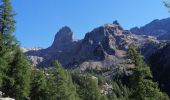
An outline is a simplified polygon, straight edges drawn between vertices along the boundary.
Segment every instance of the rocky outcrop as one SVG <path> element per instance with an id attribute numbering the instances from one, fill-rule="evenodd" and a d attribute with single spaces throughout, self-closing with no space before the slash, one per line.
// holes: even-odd
<path id="1" fill-rule="evenodd" d="M 155 36 L 157 39 L 162 40 L 170 40 L 170 26 L 169 28 L 170 22 L 170 18 L 166 18 L 166 19 L 159 20 L 157 19 L 148 24 L 145 25 L 145 26 L 138 28 L 139 27 L 135 27 L 129 30 L 131 31 L 131 32 L 138 35 L 142 35 Z"/>
<path id="2" fill-rule="evenodd" d="M 25 52 L 23 53 L 30 51 L 38 51 L 44 49 L 39 47 L 31 48 L 21 47 L 21 49 L 20 47 L 21 51 Z"/>
<path id="3" fill-rule="evenodd" d="M 112 93 L 113 89 L 112 85 L 107 83 L 106 82 L 103 86 L 102 84 L 101 94 L 107 95 L 111 93 Z"/>
<path id="4" fill-rule="evenodd" d="M 57 32 L 53 43 L 49 48 L 36 51 L 36 50 L 29 51 L 25 53 L 28 58 L 31 58 L 32 63 L 37 66 L 45 67 L 49 67 L 54 60 L 58 60 L 62 65 L 68 68 L 74 67 L 78 67 L 83 70 L 90 67 L 93 68 L 102 69 L 100 68 L 106 67 L 115 66 L 124 60 L 128 47 L 128 45 L 133 44 L 139 47 L 140 52 L 144 54 L 145 56 L 146 57 L 153 53 L 158 47 L 159 49 L 159 41 L 151 37 L 145 36 L 140 36 L 133 34 L 129 31 L 128 30 L 124 30 L 118 22 L 119 21 L 115 21 L 111 24 L 106 24 L 97 28 L 94 29 L 90 32 L 86 33 L 84 39 L 77 41 L 73 41 L 73 33 L 69 27 L 64 27 Z"/>
<path id="5" fill-rule="evenodd" d="M 15 99 L 7 97 L 5 98 L 0 98 L 0 100 L 15 100 Z"/>
<path id="6" fill-rule="evenodd" d="M 55 37 L 52 45 L 48 48 L 47 49 L 52 52 L 55 51 L 63 51 L 65 49 L 69 48 L 73 41 L 73 33 L 69 27 L 66 26 L 62 28 L 59 30 L 59 33 L 58 31 Z"/>
<path id="7" fill-rule="evenodd" d="M 44 61 L 44 58 L 43 57 L 35 56 L 27 56 L 27 57 L 29 60 L 31 64 L 31 65 L 36 66 L 40 64 L 40 63 Z"/>

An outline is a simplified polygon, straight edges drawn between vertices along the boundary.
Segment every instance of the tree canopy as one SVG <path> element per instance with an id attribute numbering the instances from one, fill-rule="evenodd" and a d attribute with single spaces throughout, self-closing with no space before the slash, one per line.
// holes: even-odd
<path id="1" fill-rule="evenodd" d="M 168 0 L 164 0 L 163 2 L 165 7 L 167 7 L 169 12 L 170 12 L 170 1 Z"/>

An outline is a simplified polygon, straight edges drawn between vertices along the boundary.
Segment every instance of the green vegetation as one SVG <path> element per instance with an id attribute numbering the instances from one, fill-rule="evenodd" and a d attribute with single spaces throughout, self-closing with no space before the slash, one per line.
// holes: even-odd
<path id="1" fill-rule="evenodd" d="M 15 25 L 15 20 L 13 19 L 14 15 L 12 11 L 12 6 L 11 8 L 9 0 L 3 0 L 3 1 L 1 0 L 2 4 L 0 6 L 0 85 L 2 85 L 3 78 L 5 77 L 6 68 L 11 61 L 12 63 L 12 57 L 10 56 L 15 54 L 12 52 L 10 52 L 14 50 L 16 46 L 16 42 L 13 36 L 12 35 L 13 31 L 14 33 L 15 28 L 14 23 Z M 12 54 L 9 54 L 10 53 Z"/>
<path id="2" fill-rule="evenodd" d="M 2 92 L 5 93 L 5 96 L 15 97 L 17 100 L 22 99 L 24 99 L 28 97 L 29 95 L 30 78 L 30 70 L 31 72 L 30 68 L 31 68 L 24 56 L 24 55 L 19 49 L 15 54 L 13 60 L 9 65 L 8 63 L 6 74 L 5 72 L 6 77 L 4 77 L 4 79 L 2 87 Z"/>
<path id="3" fill-rule="evenodd" d="M 92 76 L 84 74 L 78 73 L 73 73 L 73 80 L 76 85 L 78 96 L 79 94 L 80 100 L 100 100 L 101 96 L 100 91 L 97 80 L 94 76 L 94 79 Z"/>
<path id="4" fill-rule="evenodd" d="M 130 98 L 132 98 L 140 100 L 165 100 L 169 99 L 165 96 L 166 95 L 162 93 L 158 87 L 157 83 L 153 82 L 152 78 L 152 74 L 150 70 L 149 66 L 147 66 L 145 62 L 144 62 L 142 58 L 137 52 L 133 46 L 129 46 L 129 50 L 128 55 L 129 53 L 129 59 L 131 59 L 133 63 L 134 65 L 135 63 L 135 68 L 131 70 L 133 70 L 133 74 L 127 77 L 129 78 L 128 85 L 130 88 L 132 92 L 132 94 Z"/>
<path id="5" fill-rule="evenodd" d="M 165 7 L 167 7 L 170 13 L 170 4 L 169 0 L 164 0 L 163 2 Z"/>
<path id="6" fill-rule="evenodd" d="M 31 84 L 30 93 L 30 99 L 33 100 L 47 100 L 48 99 L 47 84 L 47 79 L 46 75 L 45 75 L 43 70 L 33 69 L 35 70 L 32 70 L 31 78 L 31 82 L 30 86 Z"/>
<path id="7" fill-rule="evenodd" d="M 31 68 L 29 64 L 25 58 L 24 54 L 20 51 L 18 44 L 15 38 L 12 34 L 15 30 L 15 25 L 14 14 L 9 0 L 1 0 L 0 11 L 0 80 L 1 84 L 0 88 L 1 90 L 4 94 L 4 96 L 7 96 L 16 98 L 17 100 L 26 99 L 29 95 L 29 83 L 30 71 L 29 69 Z"/>
<path id="8" fill-rule="evenodd" d="M 54 70 L 53 68 L 50 72 L 49 70 L 48 83 L 47 81 L 48 85 L 49 99 L 47 100 L 77 100 L 78 98 L 76 93 L 76 89 L 72 82 L 71 76 L 70 76 L 68 72 L 67 73 L 59 63 L 55 61 L 54 64 Z"/>
<path id="9" fill-rule="evenodd" d="M 102 74 L 105 72 L 109 71 L 109 69 L 95 70 L 88 69 L 84 72 L 77 70 L 72 70 L 68 71 L 63 68 L 56 60 L 52 68 L 47 70 L 34 68 L 29 64 L 24 55 L 20 50 L 18 43 L 15 38 L 12 34 L 15 30 L 15 26 L 14 13 L 10 4 L 10 0 L 1 0 L 0 7 L 0 89 L 3 93 L 3 96 L 15 98 L 17 100 L 77 100 L 159 100 L 157 99 L 164 100 L 169 100 L 168 96 L 160 91 L 158 87 L 157 83 L 153 82 L 152 78 L 152 74 L 149 67 L 146 64 L 133 46 L 129 46 L 128 58 L 135 67 L 131 70 L 132 72 L 129 76 L 124 73 L 118 73 L 124 75 L 116 75 L 120 77 L 115 78 L 105 77 Z"/>

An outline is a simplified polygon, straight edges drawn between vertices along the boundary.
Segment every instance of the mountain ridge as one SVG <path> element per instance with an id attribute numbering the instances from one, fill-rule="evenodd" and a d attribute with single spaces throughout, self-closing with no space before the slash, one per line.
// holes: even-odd
<path id="1" fill-rule="evenodd" d="M 90 66 L 93 68 L 96 68 L 101 69 L 102 67 L 115 66 L 122 61 L 126 55 L 128 49 L 128 45 L 133 44 L 139 47 L 139 49 L 144 55 L 146 57 L 148 56 L 158 48 L 160 43 L 155 39 L 150 37 L 144 36 L 140 36 L 133 34 L 128 30 L 124 30 L 121 26 L 118 21 L 114 21 L 113 23 L 109 24 L 105 24 L 96 28 L 95 28 L 91 31 L 86 33 L 85 37 L 81 40 L 77 41 L 73 41 L 73 33 L 70 28 L 66 26 L 60 29 L 55 36 L 53 44 L 49 47 L 45 49 L 37 50 L 38 51 L 32 50 L 25 53 L 26 55 L 30 60 L 31 57 L 31 61 L 34 66 L 47 67 L 51 65 L 52 61 L 57 60 L 64 66 L 68 68 L 75 66 L 80 68 L 80 69 L 84 70 Z"/>
<path id="2" fill-rule="evenodd" d="M 159 40 L 170 40 L 170 26 L 169 28 L 170 22 L 170 17 L 168 18 L 160 19 L 156 19 L 145 25 L 141 27 L 135 27 L 130 29 L 131 32 L 138 35 L 143 35 L 154 36 Z"/>

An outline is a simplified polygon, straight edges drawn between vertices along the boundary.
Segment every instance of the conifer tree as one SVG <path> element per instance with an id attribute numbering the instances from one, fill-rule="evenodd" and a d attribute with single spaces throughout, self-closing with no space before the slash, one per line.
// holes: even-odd
<path id="1" fill-rule="evenodd" d="M 14 15 L 15 15 L 12 8 L 10 1 L 11 0 L 1 0 L 0 5 L 0 53 L 1 55 L 5 55 L 7 51 L 8 52 L 11 52 L 11 50 L 14 50 L 17 44 L 18 43 L 13 35 L 13 33 L 15 30 L 15 23 L 16 23 L 14 19 Z"/>
<path id="2" fill-rule="evenodd" d="M 165 7 L 167 7 L 170 13 L 170 1 L 168 0 L 164 0 L 163 2 Z"/>
<path id="3" fill-rule="evenodd" d="M 169 100 L 169 98 L 163 93 L 162 93 L 158 87 L 157 83 L 153 82 L 152 79 L 152 75 L 149 67 L 143 60 L 140 54 L 136 51 L 135 47 L 131 45 L 130 47 L 129 45 L 129 53 L 128 51 L 129 59 L 130 59 L 133 61 L 131 62 L 135 64 L 135 68 L 131 71 L 133 71 L 133 73 L 129 78 L 129 85 L 132 91 L 131 99 L 134 98 L 132 99 L 143 100 Z"/>
<path id="4" fill-rule="evenodd" d="M 38 69 L 34 69 L 33 71 L 32 69 L 31 82 L 31 89 L 30 93 L 31 91 L 30 96 L 30 100 L 48 100 L 48 96 L 47 89 L 48 88 L 47 85 L 47 77 L 46 77 L 44 72 L 43 71 Z"/>
<path id="5" fill-rule="evenodd" d="M 77 73 L 73 75 L 75 83 L 76 83 L 77 91 L 78 94 L 81 100 L 103 100 L 103 98 L 107 99 L 105 98 L 107 97 L 101 96 L 100 90 L 98 85 L 98 81 L 97 78 L 93 78 L 91 77 L 93 76 L 84 74 L 78 73 Z"/>
<path id="6" fill-rule="evenodd" d="M 87 97 L 85 97 L 86 99 L 84 100 L 100 100 L 101 99 L 101 95 L 100 90 L 98 86 L 97 80 L 96 79 L 88 78 L 89 79 L 85 81 L 88 83 L 84 83 L 85 85 L 86 90 L 87 88 L 86 94 L 88 95 L 84 95 Z"/>
<path id="7" fill-rule="evenodd" d="M 22 100 L 28 98 L 29 94 L 30 72 L 30 66 L 23 53 L 20 51 L 19 46 L 17 41 L 13 35 L 13 33 L 15 30 L 15 26 L 14 13 L 11 5 L 10 0 L 0 0 L 0 82 L 1 84 L 0 88 L 1 90 L 4 94 L 4 96 L 7 96 L 15 98 L 17 100 Z"/>
<path id="8" fill-rule="evenodd" d="M 17 43 L 17 42 L 13 35 L 12 34 L 15 30 L 15 26 L 14 13 L 11 6 L 10 0 L 0 0 L 0 85 L 2 84 L 3 78 L 4 76 L 5 78 L 6 67 L 7 69 L 8 64 L 12 61 L 14 53 L 13 51 L 15 50 Z"/>
<path id="9" fill-rule="evenodd" d="M 54 69 L 49 73 L 50 75 L 48 78 L 47 85 L 48 83 L 48 90 L 49 96 L 48 96 L 49 98 L 47 99 L 52 100 L 77 100 L 78 98 L 76 91 L 76 89 L 74 85 L 73 84 L 70 74 L 64 70 L 62 66 L 56 61 L 54 63 Z"/>
<path id="10" fill-rule="evenodd" d="M 17 100 L 23 100 L 27 98 L 28 98 L 30 89 L 30 74 L 31 68 L 23 53 L 19 50 L 19 47 L 14 56 L 13 62 L 8 65 L 8 69 L 6 75 L 6 77 L 3 83 L 2 92 L 6 93 L 5 94 L 5 96 L 7 96 L 15 98 Z"/>

